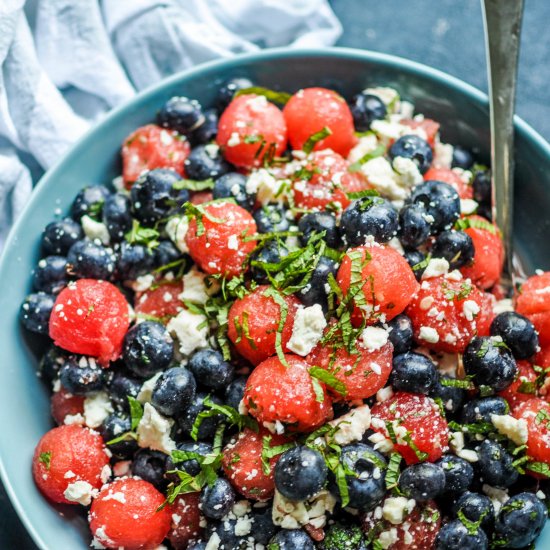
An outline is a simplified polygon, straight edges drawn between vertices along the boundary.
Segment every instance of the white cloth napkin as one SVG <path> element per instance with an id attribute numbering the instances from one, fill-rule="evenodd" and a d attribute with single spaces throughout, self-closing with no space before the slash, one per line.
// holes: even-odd
<path id="1" fill-rule="evenodd" d="M 128 99 L 136 92 L 175 72 L 209 60 L 275 46 L 308 47 L 333 45 L 341 33 L 341 27 L 326 0 L 27 0 L 0 0 L 0 249 L 11 225 L 30 195 L 34 179 L 50 167 L 89 126 L 111 108 Z"/>

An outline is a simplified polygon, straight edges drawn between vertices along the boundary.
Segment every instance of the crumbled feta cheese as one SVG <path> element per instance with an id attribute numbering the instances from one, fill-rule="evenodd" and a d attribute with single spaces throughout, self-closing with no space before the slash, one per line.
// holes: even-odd
<path id="1" fill-rule="evenodd" d="M 261 168 L 260 169 L 253 171 L 249 176 L 246 183 L 246 192 L 251 195 L 255 194 L 258 201 L 263 205 L 273 202 L 282 202 L 286 195 L 284 191 L 288 180 L 277 180 L 267 169 Z"/>
<path id="2" fill-rule="evenodd" d="M 465 300 L 462 307 L 464 316 L 469 321 L 471 321 L 480 313 L 480 308 L 476 301 L 470 300 Z"/>
<path id="3" fill-rule="evenodd" d="M 83 215 L 81 219 L 81 224 L 85 235 L 92 241 L 98 239 L 103 245 L 108 245 L 110 241 L 110 235 L 106 225 L 93 219 L 87 215 Z"/>
<path id="4" fill-rule="evenodd" d="M 524 445 L 527 441 L 528 437 L 528 430 L 527 421 L 524 419 L 517 419 L 510 415 L 501 415 L 491 414 L 491 421 L 500 434 L 504 435 L 518 446 Z"/>
<path id="5" fill-rule="evenodd" d="M 91 484 L 85 481 L 79 480 L 69 484 L 64 492 L 64 497 L 71 502 L 76 502 L 84 506 L 90 505 L 93 498 L 97 492 L 97 490 L 93 488 Z"/>
<path id="6" fill-rule="evenodd" d="M 145 403 L 142 417 L 137 428 L 138 443 L 140 447 L 149 448 L 170 454 L 170 452 L 176 448 L 176 444 L 170 437 L 171 432 L 174 422 L 173 420 L 163 416 L 149 403 Z"/>
<path id="7" fill-rule="evenodd" d="M 125 494 L 122 491 L 114 492 L 111 490 L 109 490 L 108 494 L 104 496 L 102 494 L 102 501 L 114 500 L 117 501 L 122 504 L 125 504 L 126 502 Z"/>
<path id="8" fill-rule="evenodd" d="M 461 451 L 464 447 L 465 442 L 464 439 L 464 434 L 461 432 L 452 432 L 451 437 L 449 443 L 451 450 L 456 453 Z"/>
<path id="9" fill-rule="evenodd" d="M 293 326 L 292 335 L 287 345 L 288 349 L 299 355 L 304 356 L 308 355 L 322 337 L 323 331 L 327 324 L 320 304 L 314 304 L 313 306 L 307 307 L 299 307 L 296 312 Z"/>
<path id="10" fill-rule="evenodd" d="M 238 146 L 241 142 L 240 138 L 240 134 L 238 132 L 234 131 L 235 132 L 232 132 L 228 141 L 227 142 L 227 146 L 229 147 L 233 147 Z"/>
<path id="11" fill-rule="evenodd" d="M 455 453 L 457 456 L 469 462 L 474 463 L 479 461 L 479 457 L 476 451 L 468 449 L 464 449 L 460 451 Z"/>
<path id="12" fill-rule="evenodd" d="M 378 541 L 381 547 L 385 550 L 391 547 L 398 539 L 398 534 L 396 528 L 393 527 L 388 530 L 382 531 L 378 537 Z"/>
<path id="13" fill-rule="evenodd" d="M 185 356 L 188 356 L 198 349 L 208 347 L 208 324 L 207 319 L 204 315 L 193 313 L 184 308 L 178 315 L 170 320 L 167 326 L 168 331 L 178 339 L 179 345 L 179 352 Z"/>
<path id="14" fill-rule="evenodd" d="M 386 107 L 394 106 L 398 104 L 400 99 L 398 93 L 395 89 L 388 87 L 375 87 L 363 90 L 363 93 L 367 94 L 374 95 L 380 99 L 384 103 Z"/>
<path id="15" fill-rule="evenodd" d="M 220 546 L 221 540 L 219 536 L 216 532 L 213 532 L 213 533 L 210 537 L 206 545 L 205 550 L 218 550 Z"/>
<path id="16" fill-rule="evenodd" d="M 382 512 L 384 519 L 395 525 L 401 524 L 406 516 L 412 511 L 416 504 L 415 500 L 406 498 L 401 496 L 396 497 L 388 497 L 384 502 Z"/>
<path id="17" fill-rule="evenodd" d="M 142 385 L 138 394 L 136 398 L 139 402 L 143 404 L 151 401 L 152 393 L 156 383 L 159 378 L 162 374 L 162 372 L 158 372 L 153 376 L 145 381 Z"/>
<path id="18" fill-rule="evenodd" d="M 513 303 L 511 299 L 506 298 L 506 299 L 499 300 L 494 303 L 493 308 L 493 312 L 496 316 L 497 315 L 501 313 L 512 311 L 514 311 Z"/>
<path id="19" fill-rule="evenodd" d="M 348 156 L 348 160 L 353 163 L 358 161 L 365 155 L 372 152 L 376 149 L 378 145 L 378 141 L 375 134 L 374 133 L 364 136 L 360 137 L 358 143 L 353 147 Z"/>
<path id="20" fill-rule="evenodd" d="M 438 332 L 434 328 L 426 326 L 420 326 L 419 338 L 427 342 L 432 343 L 437 343 L 439 340 L 439 336 Z"/>
<path id="21" fill-rule="evenodd" d="M 443 258 L 432 258 L 428 263 L 424 272 L 422 275 L 422 279 L 427 279 L 436 277 L 447 274 L 449 270 L 449 264 L 447 260 Z"/>
<path id="22" fill-rule="evenodd" d="M 506 503 L 509 498 L 508 491 L 506 490 L 493 487 L 487 484 L 482 484 L 482 492 L 490 498 L 493 504 L 496 514 L 498 514 L 502 505 Z"/>
<path id="23" fill-rule="evenodd" d="M 94 395 L 89 396 L 85 398 L 83 406 L 84 410 L 84 418 L 86 426 L 93 428 L 99 427 L 103 422 L 114 410 L 108 394 L 104 390 Z"/>
<path id="24" fill-rule="evenodd" d="M 218 145 L 214 143 L 210 143 L 206 145 L 205 145 L 204 149 L 208 155 L 211 159 L 215 159 L 218 155 L 220 149 Z"/>
<path id="25" fill-rule="evenodd" d="M 147 290 L 151 287 L 155 280 L 154 274 L 150 273 L 139 276 L 136 280 L 131 282 L 130 286 L 134 292 L 143 292 Z"/>
<path id="26" fill-rule="evenodd" d="M 186 241 L 186 236 L 190 225 L 186 216 L 174 216 L 169 219 L 165 227 L 165 231 L 167 235 L 180 252 L 185 253 L 189 252 L 189 250 Z"/>
<path id="27" fill-rule="evenodd" d="M 74 415 L 66 415 L 64 419 L 64 424 L 67 425 L 80 424 L 84 424 L 85 422 L 83 415 L 79 413 L 78 413 Z"/>
<path id="28" fill-rule="evenodd" d="M 385 437 L 382 433 L 376 432 L 367 437 L 372 444 L 374 449 L 386 454 L 391 452 L 393 449 L 393 443 L 390 439 Z"/>
<path id="29" fill-rule="evenodd" d="M 408 190 L 400 186 L 398 180 L 398 175 L 394 171 L 391 164 L 384 157 L 380 156 L 366 162 L 361 166 L 361 170 L 371 186 L 381 193 L 380 194 L 393 200 L 405 200 L 408 195 Z"/>
<path id="30" fill-rule="evenodd" d="M 362 331 L 361 335 L 361 339 L 363 344 L 367 349 L 370 352 L 378 350 L 385 346 L 388 341 L 389 336 L 387 331 L 383 328 L 372 326 L 368 326 Z"/>
<path id="31" fill-rule="evenodd" d="M 460 199 L 460 211 L 462 215 L 470 215 L 475 213 L 479 205 L 478 205 L 477 201 L 476 201 L 472 199 Z"/>
<path id="32" fill-rule="evenodd" d="M 377 391 L 376 396 L 376 401 L 379 402 L 383 402 L 391 398 L 394 394 L 393 390 L 391 386 L 387 386 L 387 387 L 381 389 Z"/>
<path id="33" fill-rule="evenodd" d="M 96 529 L 94 537 L 91 544 L 91 547 L 97 549 L 103 549 L 107 547 L 104 544 L 109 546 L 110 548 L 115 547 L 114 543 L 107 535 L 105 531 L 105 526 L 101 526 Z"/>
<path id="34" fill-rule="evenodd" d="M 387 242 L 387 246 L 394 249 L 402 255 L 404 255 L 405 251 L 400 241 L 397 237 L 393 237 L 390 241 Z"/>
<path id="35" fill-rule="evenodd" d="M 227 248 L 230 250 L 238 250 L 239 246 L 239 240 L 237 235 L 230 235 L 229 239 L 228 237 Z"/>
<path id="36" fill-rule="evenodd" d="M 403 157 L 397 157 L 393 160 L 392 165 L 393 169 L 401 176 L 400 180 L 401 186 L 409 189 L 423 182 L 423 177 L 418 168 L 417 164 L 412 159 Z"/>
<path id="37" fill-rule="evenodd" d="M 335 497 L 328 490 L 322 490 L 313 497 L 306 501 L 293 501 L 285 498 L 279 491 L 275 490 L 275 494 L 272 507 L 272 519 L 274 524 L 280 526 L 285 529 L 295 529 L 307 524 L 310 524 L 318 528 L 322 528 L 326 523 L 326 512 L 332 513 L 336 503 Z"/>
<path id="38" fill-rule="evenodd" d="M 215 293 L 219 290 L 219 285 L 217 282 L 210 279 L 207 280 L 207 275 L 199 270 L 196 266 L 193 266 L 190 271 L 183 276 L 183 291 L 178 296 L 180 300 L 198 304 L 205 304 L 211 295 Z"/>
<path id="39" fill-rule="evenodd" d="M 332 440 L 339 445 L 345 445 L 355 441 L 359 441 L 370 426 L 371 422 L 371 416 L 370 409 L 367 405 L 363 405 L 356 408 L 352 409 L 347 413 L 328 423 L 332 426 L 337 426 L 338 428 L 332 436 Z"/>
<path id="40" fill-rule="evenodd" d="M 450 169 L 451 167 L 453 156 L 453 146 L 449 144 L 442 143 L 437 140 L 434 147 L 434 151 L 433 166 L 436 168 L 443 168 Z"/>
<path id="41" fill-rule="evenodd" d="M 400 101 L 400 105 L 399 114 L 405 119 L 412 119 L 414 115 L 414 105 L 411 103 L 407 101 L 402 100 Z"/>

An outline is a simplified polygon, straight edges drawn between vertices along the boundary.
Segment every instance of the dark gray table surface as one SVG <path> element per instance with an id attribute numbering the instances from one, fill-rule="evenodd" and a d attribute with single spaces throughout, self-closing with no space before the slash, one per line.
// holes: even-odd
<path id="1" fill-rule="evenodd" d="M 482 19 L 479 0 L 417 0 L 413 2 L 406 0 L 330 0 L 333 8 L 343 24 L 344 32 L 337 45 L 368 49 L 397 55 L 421 62 L 454 75 L 483 90 L 487 89 Z M 547 28 L 550 17 L 550 2 L 546 0 L 526 0 L 523 35 L 521 45 L 517 113 L 550 141 L 550 33 Z M 7 550 L 29 550 L 35 548 L 12 508 L 5 492 L 0 485 L 0 548 Z"/>

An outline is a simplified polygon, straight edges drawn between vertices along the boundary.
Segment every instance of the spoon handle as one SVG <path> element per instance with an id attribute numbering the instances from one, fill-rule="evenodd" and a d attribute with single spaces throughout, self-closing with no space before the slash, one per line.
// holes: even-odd
<path id="1" fill-rule="evenodd" d="M 514 169 L 514 127 L 513 123 L 521 27 L 523 12 L 524 0 L 483 0 L 489 87 L 490 107 L 492 188 L 492 201 L 493 217 L 502 234 L 505 256 L 505 265 L 501 282 L 507 292 L 513 289 L 513 197 Z"/>

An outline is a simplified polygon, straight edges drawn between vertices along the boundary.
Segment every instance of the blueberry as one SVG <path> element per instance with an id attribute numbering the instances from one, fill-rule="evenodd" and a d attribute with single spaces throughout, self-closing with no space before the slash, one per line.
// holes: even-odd
<path id="1" fill-rule="evenodd" d="M 492 336 L 500 336 L 509 348 L 516 359 L 527 359 L 536 353 L 539 343 L 538 335 L 532 322 L 524 316 L 512 311 L 501 313 L 495 317 L 491 324 L 490 330 Z"/>
<path id="2" fill-rule="evenodd" d="M 168 367 L 172 360 L 174 352 L 174 346 L 173 341 L 165 327 L 161 324 L 153 321 L 145 321 L 130 328 L 124 339 L 123 354 L 124 361 L 127 367 L 136 375 L 143 378 L 151 376 L 156 372 L 163 370 Z"/>
<path id="3" fill-rule="evenodd" d="M 444 409 L 452 413 L 458 412 L 461 408 L 466 398 L 466 390 L 452 385 L 445 385 L 444 381 L 452 381 L 453 379 L 446 375 L 440 375 L 428 395 L 433 398 L 440 398 L 443 404 Z"/>
<path id="4" fill-rule="evenodd" d="M 417 280 L 420 281 L 425 270 L 425 267 L 420 267 L 425 260 L 425 257 L 423 253 L 417 250 L 405 250 L 404 258 L 410 266 Z"/>
<path id="5" fill-rule="evenodd" d="M 208 144 L 214 140 L 218 131 L 218 115 L 216 109 L 209 109 L 204 112 L 204 122 L 197 128 L 193 131 L 190 137 L 191 140 L 194 145 L 203 144 Z"/>
<path id="6" fill-rule="evenodd" d="M 213 190 L 213 199 L 231 198 L 235 200 L 238 205 L 247 210 L 251 211 L 254 205 L 255 199 L 255 195 L 247 193 L 246 188 L 247 177 L 236 172 L 229 172 L 218 178 L 215 182 Z"/>
<path id="7" fill-rule="evenodd" d="M 385 119 L 387 113 L 386 106 L 379 97 L 365 92 L 362 92 L 354 96 L 350 104 L 350 108 L 354 121 L 355 129 L 360 132 L 364 132 L 369 130 L 372 122 L 375 120 Z"/>
<path id="8" fill-rule="evenodd" d="M 437 237 L 434 243 L 431 251 L 434 258 L 444 258 L 448 261 L 451 270 L 459 268 L 469 264 L 473 259 L 475 251 L 473 242 L 471 237 L 463 231 L 447 230 L 440 233 Z"/>
<path id="9" fill-rule="evenodd" d="M 386 494 L 385 481 L 385 475 L 386 461 L 384 457 L 370 446 L 363 443 L 355 443 L 342 447 L 340 461 L 346 472 L 345 478 L 349 495 L 349 506 L 363 512 L 370 511 L 380 504 Z M 338 499 L 340 495 L 337 484 L 333 475 L 329 473 L 329 489 Z"/>
<path id="10" fill-rule="evenodd" d="M 501 397 L 492 396 L 483 398 L 475 399 L 466 402 L 462 410 L 461 417 L 461 422 L 467 424 L 479 422 L 491 422 L 491 417 L 493 414 L 500 415 L 504 415 L 509 413 L 509 407 L 507 401 Z"/>
<path id="11" fill-rule="evenodd" d="M 399 314 L 388 323 L 390 329 L 389 334 L 389 339 L 393 346 L 395 356 L 407 352 L 411 349 L 413 341 L 413 329 L 411 320 L 406 314 Z"/>
<path id="12" fill-rule="evenodd" d="M 464 369 L 467 375 L 471 376 L 475 384 L 488 386 L 496 392 L 503 390 L 511 384 L 517 375 L 518 370 L 514 358 L 509 350 L 498 337 L 475 337 L 467 346 L 463 356 Z"/>
<path id="13" fill-rule="evenodd" d="M 288 252 L 285 246 L 278 240 L 268 240 L 261 248 L 257 248 L 250 256 L 250 271 L 255 281 L 261 284 L 269 284 L 270 280 L 268 274 L 274 275 L 275 271 L 271 270 L 266 266 L 259 267 L 252 262 L 261 262 L 264 264 L 279 264 L 283 258 L 287 256 Z"/>
<path id="14" fill-rule="evenodd" d="M 173 243 L 169 240 L 164 239 L 159 241 L 158 245 L 154 249 L 154 265 L 157 267 L 161 267 L 166 266 L 182 259 L 183 258 L 182 254 Z M 176 269 L 180 269 L 179 265 Z"/>
<path id="15" fill-rule="evenodd" d="M 479 460 L 475 465 L 483 482 L 495 487 L 501 488 L 505 488 L 514 484 L 518 478 L 519 474 L 513 465 L 514 458 L 502 445 L 495 441 L 488 439 L 484 439 L 477 449 Z"/>
<path id="16" fill-rule="evenodd" d="M 131 466 L 131 471 L 133 475 L 139 477 L 155 486 L 158 490 L 165 491 L 168 481 L 165 476 L 169 459 L 168 455 L 161 452 L 149 449 L 141 449 L 134 456 Z"/>
<path id="17" fill-rule="evenodd" d="M 313 541 L 305 531 L 301 529 L 281 529 L 271 540 L 267 547 L 279 550 L 316 550 Z"/>
<path id="18" fill-rule="evenodd" d="M 435 464 L 442 469 L 445 477 L 445 493 L 458 494 L 465 492 L 469 488 L 473 481 L 474 475 L 474 470 L 470 463 L 459 457 L 452 455 L 445 455 Z"/>
<path id="19" fill-rule="evenodd" d="M 128 395 L 136 399 L 141 389 L 142 382 L 127 372 L 116 369 L 114 370 L 113 375 L 108 384 L 109 395 L 116 408 L 121 411 L 129 412 L 129 408 Z"/>
<path id="20" fill-rule="evenodd" d="M 284 207 L 278 204 L 267 204 L 254 211 L 253 216 L 256 223 L 258 232 L 262 233 L 281 232 L 289 230 L 290 226 L 290 222 L 287 216 L 287 212 Z"/>
<path id="21" fill-rule="evenodd" d="M 60 369 L 59 375 L 62 386 L 69 392 L 76 395 L 87 395 L 101 390 L 105 385 L 107 377 L 106 370 L 97 365 L 95 359 L 82 356 L 77 360 L 70 357 Z"/>
<path id="22" fill-rule="evenodd" d="M 471 152 L 467 149 L 456 144 L 453 148 L 452 162 L 451 165 L 453 167 L 461 168 L 465 170 L 469 170 L 473 166 L 474 162 L 474 158 Z"/>
<path id="23" fill-rule="evenodd" d="M 401 491 L 407 496 L 419 502 L 424 502 L 432 499 L 442 494 L 445 488 L 446 477 L 441 467 L 435 464 L 426 462 L 411 465 L 405 468 L 400 474 L 398 484 Z"/>
<path id="24" fill-rule="evenodd" d="M 67 256 L 67 270 L 69 274 L 79 278 L 87 278 L 103 280 L 109 280 L 113 278 L 115 272 L 116 262 L 116 257 L 111 249 L 91 241 L 86 240 L 82 240 L 75 243 L 70 249 Z"/>
<path id="25" fill-rule="evenodd" d="M 120 242 L 126 233 L 131 230 L 132 226 L 131 203 L 130 199 L 126 194 L 120 193 L 114 193 L 106 198 L 103 207 L 103 222 L 106 226 L 112 241 L 115 242 Z"/>
<path id="26" fill-rule="evenodd" d="M 432 232 L 435 233 L 451 228 L 458 219 L 460 215 L 460 199 L 458 194 L 452 186 L 444 182 L 433 180 L 428 180 L 414 188 L 411 195 L 410 201 L 414 203 L 422 203 L 429 215 L 433 218 L 432 227 Z"/>
<path id="27" fill-rule="evenodd" d="M 189 193 L 186 189 L 176 190 L 172 187 L 176 182 L 181 180 L 181 176 L 173 170 L 167 169 L 155 169 L 142 174 L 133 185 L 131 191 L 131 198 L 133 213 L 138 220 L 146 225 L 150 225 L 168 216 L 173 212 L 177 212 L 185 202 L 189 201 Z"/>
<path id="28" fill-rule="evenodd" d="M 300 219 L 298 223 L 298 229 L 303 234 L 299 237 L 302 245 L 305 247 L 313 235 L 323 232 L 325 233 L 323 239 L 330 248 L 340 248 L 341 242 L 335 216 L 328 212 L 320 211 L 322 212 L 313 212 L 304 214 Z"/>
<path id="29" fill-rule="evenodd" d="M 330 274 L 336 277 L 338 265 L 335 261 L 325 256 L 321 256 L 317 264 L 312 273 L 307 285 L 300 290 L 296 295 L 306 308 L 315 304 L 320 304 L 325 314 L 328 310 L 328 298 L 329 292 L 327 292 L 328 279 Z"/>
<path id="30" fill-rule="evenodd" d="M 198 541 L 200 542 L 190 542 L 189 547 L 188 545 L 187 550 L 206 550 L 207 546 L 207 543 L 202 541 Z"/>
<path id="31" fill-rule="evenodd" d="M 106 444 L 110 441 L 119 437 L 123 434 L 131 431 L 131 422 L 129 417 L 118 414 L 112 414 L 108 416 L 100 427 L 99 432 Z M 116 458 L 123 459 L 133 458 L 131 457 L 138 449 L 137 441 L 133 438 L 129 437 L 127 439 L 108 445 L 107 446 Z"/>
<path id="32" fill-rule="evenodd" d="M 488 540 L 484 531 L 480 527 L 473 533 L 459 520 L 452 520 L 442 526 L 435 539 L 434 550 L 486 550 L 488 547 Z"/>
<path id="33" fill-rule="evenodd" d="M 167 416 L 178 416 L 184 413 L 191 405 L 195 396 L 196 388 L 196 383 L 192 374 L 185 367 L 172 367 L 161 374 L 155 384 L 151 398 L 151 403 L 158 411 Z"/>
<path id="34" fill-rule="evenodd" d="M 473 197 L 478 203 L 486 205 L 491 205 L 491 176 L 489 171 L 479 171 L 475 173 L 473 181 Z"/>
<path id="35" fill-rule="evenodd" d="M 52 255 L 60 255 L 65 256 L 68 252 L 72 245 L 83 238 L 83 231 L 81 225 L 70 218 L 67 218 L 62 220 L 49 223 L 44 230 L 42 237 L 42 249 L 45 254 Z"/>
<path id="36" fill-rule="evenodd" d="M 236 495 L 230 483 L 224 478 L 218 478 L 212 486 L 206 486 L 203 490 L 200 499 L 200 503 L 203 514 L 208 518 L 213 519 L 220 519 L 230 511 L 235 501 Z"/>
<path id="37" fill-rule="evenodd" d="M 102 185 L 94 185 L 83 188 L 76 196 L 71 207 L 71 217 L 76 221 L 80 221 L 83 216 L 87 215 L 92 218 L 101 218 L 100 215 L 105 201 L 110 194 L 111 194 L 108 188 Z"/>
<path id="38" fill-rule="evenodd" d="M 238 376 L 228 385 L 225 391 L 225 403 L 236 410 L 238 410 L 240 402 L 241 402 L 244 396 L 244 392 L 247 380 L 247 377 L 243 376 Z"/>
<path id="39" fill-rule="evenodd" d="M 45 292 L 51 294 L 56 294 L 62 290 L 66 285 L 68 281 L 66 270 L 67 261 L 65 257 L 59 256 L 47 256 L 39 261 L 37 266 L 34 271 L 33 278 L 33 286 L 35 290 Z"/>
<path id="40" fill-rule="evenodd" d="M 428 142 L 419 136 L 412 134 L 408 134 L 397 139 L 389 149 L 389 155 L 392 160 L 398 157 L 410 159 L 415 163 L 421 173 L 424 174 L 429 169 L 433 159 L 433 152 Z"/>
<path id="41" fill-rule="evenodd" d="M 60 348 L 52 344 L 41 358 L 38 369 L 40 377 L 49 382 L 52 382 L 58 375 L 60 369 L 67 360 L 68 358 L 68 353 Z"/>
<path id="42" fill-rule="evenodd" d="M 237 91 L 253 87 L 252 81 L 244 77 L 236 77 L 225 82 L 219 90 L 216 102 L 216 104 L 220 112 L 226 108 L 232 100 Z"/>
<path id="43" fill-rule="evenodd" d="M 49 320 L 55 301 L 55 296 L 43 292 L 37 292 L 27 296 L 21 306 L 19 314 L 20 320 L 25 329 L 35 333 L 47 335 L 49 331 Z"/>
<path id="44" fill-rule="evenodd" d="M 273 523 L 272 516 L 272 510 L 270 506 L 266 506 L 260 509 L 253 508 L 252 513 L 252 521 L 253 527 L 252 534 L 256 543 L 266 546 L 271 538 L 275 535 L 279 528 Z"/>
<path id="45" fill-rule="evenodd" d="M 532 543 L 540 534 L 546 522 L 548 514 L 546 507 L 541 500 L 531 493 L 520 493 L 510 498 L 502 507 L 497 518 L 495 528 L 495 539 L 505 541 L 506 548 L 521 548 L 526 547 Z"/>
<path id="46" fill-rule="evenodd" d="M 430 218 L 423 203 L 419 202 L 404 206 L 399 213 L 399 227 L 398 236 L 402 244 L 406 247 L 414 248 L 424 243 L 429 237 L 431 230 Z"/>
<path id="47" fill-rule="evenodd" d="M 311 497 L 320 491 L 326 481 L 327 475 L 327 466 L 321 454 L 317 451 L 308 447 L 301 445 L 288 450 L 282 454 L 275 467 L 274 473 L 275 485 L 277 489 L 282 495 L 291 500 L 298 501 L 304 501 Z"/>
<path id="48" fill-rule="evenodd" d="M 127 242 L 122 242 L 117 257 L 117 267 L 116 269 L 118 278 L 125 281 L 137 279 L 140 276 L 149 273 L 154 267 L 154 253 L 147 247 L 140 244 L 131 244 Z"/>
<path id="49" fill-rule="evenodd" d="M 204 405 L 204 401 L 207 397 L 207 394 L 203 392 L 197 392 L 190 404 L 185 409 L 183 413 L 178 418 L 178 425 L 183 429 L 186 434 L 191 434 L 194 425 L 200 413 L 211 410 Z M 213 416 L 202 418 L 196 436 L 197 440 L 212 440 L 219 424 L 224 418 L 220 413 Z M 221 399 L 216 396 L 208 396 L 211 401 L 218 405 L 222 405 Z"/>
<path id="50" fill-rule="evenodd" d="M 168 100 L 162 107 L 157 116 L 158 125 L 175 130 L 182 135 L 189 135 L 206 121 L 200 104 L 195 100 L 191 100 L 186 97 L 176 96 Z"/>
<path id="51" fill-rule="evenodd" d="M 393 356 L 393 366 L 390 378 L 390 382 L 395 391 L 403 391 L 413 393 L 417 393 L 428 394 L 436 382 L 438 374 L 435 364 L 425 355 L 413 352 L 407 352 L 403 354 Z"/>
<path id="52" fill-rule="evenodd" d="M 367 235 L 374 237 L 375 241 L 383 243 L 389 241 L 396 235 L 398 227 L 398 215 L 397 211 L 389 201 L 380 197 L 365 197 L 352 202 L 344 211 L 341 218 L 340 226 L 345 242 L 348 247 L 353 247 L 365 244 Z"/>
<path id="53" fill-rule="evenodd" d="M 234 366 L 224 360 L 221 353 L 212 349 L 205 349 L 197 352 L 192 356 L 187 367 L 193 374 L 199 384 L 209 389 L 216 391 L 221 390 L 227 387 L 233 379 L 234 375 Z"/>
<path id="54" fill-rule="evenodd" d="M 495 512 L 493 504 L 491 500 L 488 496 L 482 494 L 470 492 L 466 492 L 461 495 L 453 506 L 452 512 L 456 516 L 460 510 L 467 519 L 473 522 L 479 522 L 482 529 L 487 532 L 492 531 L 495 519 Z"/>
<path id="55" fill-rule="evenodd" d="M 215 179 L 228 173 L 231 168 L 230 164 L 224 159 L 218 146 L 213 144 L 211 145 L 201 145 L 194 147 L 185 161 L 185 170 L 186 174 L 190 179 L 202 181 L 211 178 Z"/>
<path id="56" fill-rule="evenodd" d="M 188 453 L 194 453 L 202 457 L 205 457 L 213 452 L 212 446 L 204 442 L 187 441 L 177 445 L 177 450 Z M 187 472 L 190 476 L 196 476 L 200 473 L 201 469 L 199 462 L 195 457 L 187 460 L 174 464 L 174 468 L 170 468 Z M 179 477 L 173 474 L 169 474 L 168 476 L 170 480 L 174 475 L 174 481 L 178 483 Z"/>

